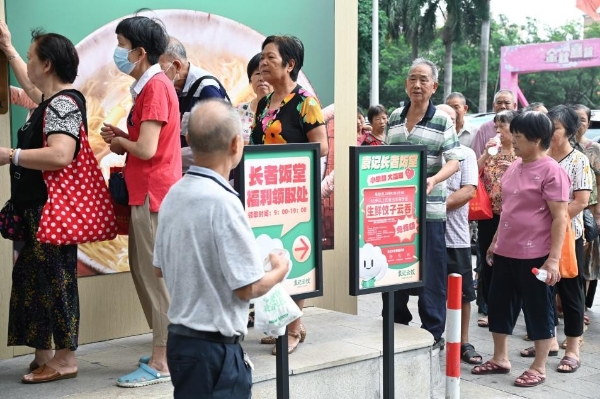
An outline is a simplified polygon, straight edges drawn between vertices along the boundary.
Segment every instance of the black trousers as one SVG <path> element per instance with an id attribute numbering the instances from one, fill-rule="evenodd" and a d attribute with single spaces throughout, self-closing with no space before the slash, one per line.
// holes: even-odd
<path id="1" fill-rule="evenodd" d="M 571 278 L 563 278 L 555 285 L 556 291 L 560 297 L 564 317 L 564 332 L 567 337 L 577 337 L 583 335 L 583 328 L 584 324 L 583 319 L 585 307 L 585 280 L 583 274 L 583 239 L 580 238 L 575 241 L 575 245 L 578 268 L 578 276 Z"/>
<path id="2" fill-rule="evenodd" d="M 481 288 L 481 293 L 483 298 L 483 302 L 487 303 L 489 298 L 489 293 L 492 277 L 493 268 L 488 265 L 486 261 L 486 253 L 489 247 L 490 246 L 499 224 L 500 216 L 495 214 L 494 214 L 492 219 L 478 221 L 478 243 L 481 259 L 481 269 L 479 275 L 479 284 Z"/>
<path id="3" fill-rule="evenodd" d="M 407 325 L 412 319 L 412 315 L 408 307 L 409 295 L 419 295 L 418 310 L 422 324 L 421 328 L 425 329 L 433 335 L 436 342 L 440 339 L 445 330 L 446 318 L 447 272 L 445 234 L 446 224 L 441 221 L 426 221 L 427 256 L 426 263 L 422 267 L 425 278 L 425 286 L 419 289 L 394 291 L 394 322 Z"/>
<path id="4" fill-rule="evenodd" d="M 209 399 L 251 399 L 252 376 L 250 368 L 244 363 L 242 345 L 218 343 L 185 336 L 169 332 L 167 344 L 167 360 L 174 389 L 174 399 L 196 398 Z"/>

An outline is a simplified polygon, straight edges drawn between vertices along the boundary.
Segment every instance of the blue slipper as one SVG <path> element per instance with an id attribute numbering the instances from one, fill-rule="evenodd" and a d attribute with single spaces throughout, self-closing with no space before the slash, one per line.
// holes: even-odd
<path id="1" fill-rule="evenodd" d="M 122 377 L 117 380 L 117 386 L 128 388 L 141 387 L 171 381 L 171 375 L 163 375 L 156 370 L 141 362 L 137 370 Z"/>
<path id="2" fill-rule="evenodd" d="M 138 364 L 144 363 L 142 364 L 148 364 L 151 358 L 151 356 L 143 356 L 139 358 Z"/>

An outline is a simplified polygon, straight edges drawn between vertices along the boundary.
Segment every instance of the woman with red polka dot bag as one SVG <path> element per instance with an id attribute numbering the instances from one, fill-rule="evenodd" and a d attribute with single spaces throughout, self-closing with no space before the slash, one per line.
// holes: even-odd
<path id="1" fill-rule="evenodd" d="M 43 209 L 38 231 L 37 238 L 40 242 L 57 245 L 69 245 L 100 241 L 111 240 L 117 236 L 117 225 L 110 195 L 103 175 L 89 143 L 86 130 L 87 123 L 85 115 L 85 105 L 76 93 L 69 96 L 83 112 L 83 120 L 80 126 L 80 147 L 76 157 L 67 167 L 53 171 L 43 171 L 43 177 L 47 187 L 48 199 Z M 44 128 L 44 146 L 47 146 L 46 136 Z"/>

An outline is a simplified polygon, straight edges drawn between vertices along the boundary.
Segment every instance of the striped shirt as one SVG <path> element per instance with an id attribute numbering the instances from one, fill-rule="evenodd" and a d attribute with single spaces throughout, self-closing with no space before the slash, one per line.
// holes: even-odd
<path id="1" fill-rule="evenodd" d="M 410 133 L 406 130 L 406 115 L 411 105 L 410 101 L 404 108 L 399 108 L 392 112 L 385 130 L 387 143 L 391 145 L 399 144 L 422 145 L 427 146 L 427 177 L 431 177 L 438 173 L 443 165 L 444 161 L 455 160 L 461 161 L 464 157 L 451 119 L 445 112 L 437 110 L 430 100 L 425 116 L 415 125 Z M 446 220 L 446 181 L 436 184 L 426 200 L 426 220 Z"/>
<path id="2" fill-rule="evenodd" d="M 456 209 L 447 212 L 446 233 L 446 248 L 470 248 L 470 235 L 468 218 L 469 208 L 469 203 L 467 203 Z M 460 162 L 460 169 L 449 178 L 447 179 L 448 197 L 465 185 L 470 185 L 477 187 L 478 183 L 478 166 L 474 151 L 466 146 L 461 145 L 465 159 Z"/>

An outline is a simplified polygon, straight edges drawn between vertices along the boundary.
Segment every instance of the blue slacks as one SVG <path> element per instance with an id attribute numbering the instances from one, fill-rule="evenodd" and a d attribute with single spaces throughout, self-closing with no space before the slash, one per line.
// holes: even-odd
<path id="1" fill-rule="evenodd" d="M 174 399 L 196 398 L 209 399 L 246 399 L 251 398 L 252 377 L 250 368 L 244 363 L 242 345 L 218 343 L 185 336 L 169 332 L 167 346 L 167 360 L 174 388 Z"/>

